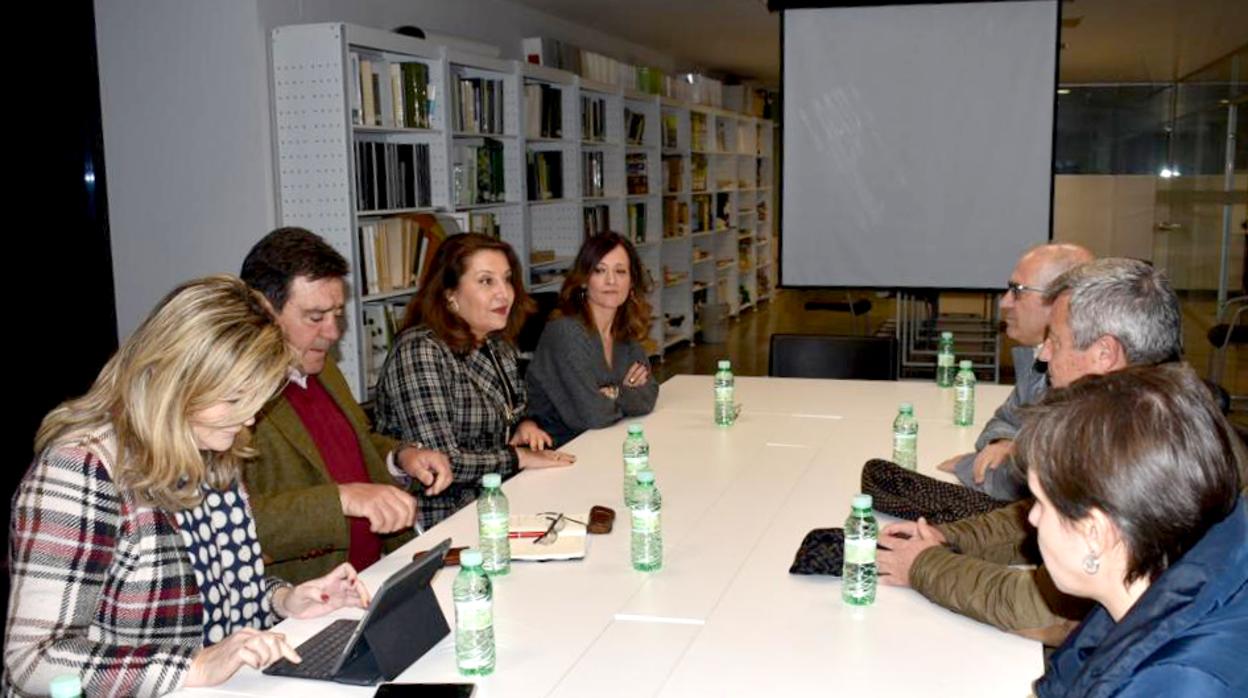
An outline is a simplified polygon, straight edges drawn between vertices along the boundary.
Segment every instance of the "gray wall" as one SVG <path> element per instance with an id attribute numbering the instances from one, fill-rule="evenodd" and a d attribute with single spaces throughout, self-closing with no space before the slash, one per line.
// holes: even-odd
<path id="1" fill-rule="evenodd" d="M 675 69 L 673 57 L 501 0 L 125 0 L 95 0 L 106 167 L 119 335 L 126 337 L 161 296 L 182 280 L 221 271 L 237 272 L 244 254 L 257 239 L 276 225 L 267 50 L 269 30 L 287 24 L 339 21 L 380 28 L 413 23 L 430 32 L 457 36 L 499 46 L 504 58 L 520 58 L 520 40 L 527 36 L 553 37 L 622 59 Z"/>

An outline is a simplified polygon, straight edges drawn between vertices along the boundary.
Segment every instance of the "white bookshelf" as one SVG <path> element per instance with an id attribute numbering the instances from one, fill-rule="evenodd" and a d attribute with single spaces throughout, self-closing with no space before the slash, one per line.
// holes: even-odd
<path id="1" fill-rule="evenodd" d="M 337 23 L 279 27 L 272 32 L 275 141 L 279 184 L 279 220 L 316 231 L 351 262 L 345 323 L 338 361 L 357 399 L 369 399 L 368 366 L 380 360 L 366 336 L 366 309 L 385 306 L 395 312 L 417 289 L 408 286 L 368 294 L 359 279 L 365 262 L 358 235 L 360 224 L 405 212 L 492 213 L 501 238 L 514 248 L 523 265 L 526 288 L 532 293 L 556 291 L 586 236 L 586 213 L 603 207 L 609 228 L 633 239 L 652 287 L 651 355 L 695 338 L 695 306 L 725 303 L 731 316 L 768 297 L 757 290 L 774 288 L 776 257 L 771 122 L 594 81 L 551 68 L 489 57 L 389 32 Z M 427 207 L 358 208 L 357 141 L 428 145 L 430 197 Z M 353 55 L 384 66 L 418 61 L 427 67 L 432 93 L 428 124 L 419 128 L 393 122 L 394 97 L 386 80 L 378 83 L 380 123 L 354 123 Z M 489 139 L 502 156 L 501 198 L 485 201 L 465 197 L 465 148 L 482 146 Z M 557 153 L 562 173 L 562 195 L 542 200 L 529 186 L 528 160 L 536 153 Z M 526 109 L 526 89 L 541 85 L 560 103 L 560 132 L 543 134 Z M 461 81 L 491 85 L 498 98 L 472 107 L 476 116 L 498 109 L 487 127 L 469 117 L 460 98 Z M 644 163 L 644 187 L 629 190 L 628 162 Z M 602 132 L 585 128 L 581 109 L 596 102 Z M 640 140 L 629 139 L 629 114 L 641 115 L 646 125 Z M 666 182 L 664 159 L 679 162 L 679 182 Z M 629 223 L 630 211 L 645 205 L 644 230 Z M 586 181 L 591 155 L 600 165 L 600 182 Z M 675 139 L 663 137 L 665 118 L 673 123 Z M 706 177 L 694 177 L 700 162 Z"/>
<path id="2" fill-rule="evenodd" d="M 445 94 L 446 68 L 444 48 L 436 44 L 383 31 L 342 24 L 317 24 L 274 28 L 272 35 L 272 83 L 279 198 L 279 218 L 284 226 L 299 226 L 315 231 L 350 262 L 343 334 L 338 344 L 338 362 L 356 399 L 367 399 L 367 366 L 373 352 L 365 332 L 365 306 L 375 304 L 397 305 L 406 301 L 415 288 L 395 289 L 379 294 L 367 295 L 361 281 L 362 256 L 358 232 L 361 223 L 389 215 L 445 208 L 450 204 L 445 115 L 439 103 L 430 113 L 430 128 L 405 128 L 393 122 L 394 98 L 388 80 L 378 80 L 381 124 L 354 124 L 352 116 L 356 64 L 351 54 L 384 67 L 392 63 L 420 62 L 426 66 L 435 101 Z M 409 143 L 429 145 L 430 206 L 403 208 L 359 208 L 355 149 L 358 142 Z"/>

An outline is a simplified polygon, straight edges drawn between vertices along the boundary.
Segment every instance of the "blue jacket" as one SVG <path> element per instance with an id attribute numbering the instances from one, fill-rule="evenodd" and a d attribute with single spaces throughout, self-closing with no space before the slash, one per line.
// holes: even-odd
<path id="1" fill-rule="evenodd" d="M 1038 698 L 1100 696 L 1183 696 L 1187 697 L 1248 696 L 1248 510 L 1243 496 L 1231 514 L 1208 531 L 1202 540 L 1166 571 L 1146 591 L 1120 622 L 1116 624 L 1102 606 L 1096 608 L 1051 658 L 1045 675 L 1035 683 Z"/>

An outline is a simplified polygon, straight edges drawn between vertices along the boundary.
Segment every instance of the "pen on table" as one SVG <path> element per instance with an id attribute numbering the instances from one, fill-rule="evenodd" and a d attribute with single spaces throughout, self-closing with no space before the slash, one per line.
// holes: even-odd
<path id="1" fill-rule="evenodd" d="M 425 530 L 422 525 L 418 517 L 414 522 L 414 530 L 417 536 L 422 536 L 425 534 Z"/>

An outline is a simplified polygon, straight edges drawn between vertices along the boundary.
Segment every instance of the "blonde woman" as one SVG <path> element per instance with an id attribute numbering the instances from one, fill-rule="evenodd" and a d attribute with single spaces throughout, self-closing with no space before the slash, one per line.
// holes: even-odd
<path id="1" fill-rule="evenodd" d="M 221 684 L 243 666 L 264 667 L 281 657 L 299 660 L 282 635 L 264 630 L 283 616 L 314 617 L 343 606 L 366 606 L 369 596 L 348 564 L 296 588 L 266 577 L 247 497 L 238 480 L 240 462 L 250 456 L 248 428 L 260 407 L 284 384 L 292 359 L 281 332 L 248 286 L 233 276 L 216 276 L 189 282 L 171 292 L 112 357 L 86 395 L 62 404 L 45 417 L 35 440 L 36 459 L 22 481 L 14 500 L 10 545 L 11 596 L 5 633 L 3 690 L 6 695 L 44 693 L 53 677 L 69 672 L 78 674 L 88 695 L 161 695 L 180 688 Z"/>

